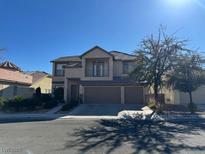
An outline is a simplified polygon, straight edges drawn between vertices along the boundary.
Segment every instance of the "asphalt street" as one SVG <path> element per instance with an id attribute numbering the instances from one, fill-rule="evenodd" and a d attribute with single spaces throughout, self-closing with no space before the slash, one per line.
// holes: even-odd
<path id="1" fill-rule="evenodd" d="M 110 120 L 77 119 L 67 119 L 63 120 L 39 121 L 0 121 L 0 154 L 74 154 L 124 154 L 147 153 L 205 153 L 205 120 L 201 119 L 192 121 L 164 122 L 133 121 Z"/>

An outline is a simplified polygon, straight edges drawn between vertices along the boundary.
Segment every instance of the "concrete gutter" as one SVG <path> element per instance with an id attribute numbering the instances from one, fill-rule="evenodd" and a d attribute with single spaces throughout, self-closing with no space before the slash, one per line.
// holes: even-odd
<path id="1" fill-rule="evenodd" d="M 16 114 L 2 115 L 1 113 L 0 118 L 1 121 L 10 120 L 32 120 L 42 120 L 42 121 L 46 120 L 50 120 L 67 119 L 97 119 L 95 120 L 105 119 L 109 120 L 110 119 L 124 119 L 118 116 L 72 116 L 61 114 L 49 114 L 51 115 L 45 114 Z M 203 120 L 201 119 L 205 120 L 205 115 L 193 115 L 189 114 L 191 115 L 159 115 L 158 114 L 159 118 L 153 119 L 142 119 L 143 120 L 163 121 L 168 121 L 185 120 Z M 139 119 L 135 119 L 137 120 L 141 120 Z"/>
<path id="2" fill-rule="evenodd" d="M 118 119 L 118 117 L 116 116 L 73 116 L 72 114 L 72 116 L 65 114 L 1 114 L 0 116 L 0 120 L 49 120 L 66 119 Z"/>

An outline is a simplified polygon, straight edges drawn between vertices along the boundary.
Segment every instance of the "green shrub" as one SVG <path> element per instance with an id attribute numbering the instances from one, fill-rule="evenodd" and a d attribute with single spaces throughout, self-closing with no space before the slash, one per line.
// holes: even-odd
<path id="1" fill-rule="evenodd" d="M 64 99 L 64 88 L 61 87 L 59 88 L 54 89 L 54 93 L 52 94 L 54 94 L 54 98 L 59 101 L 63 101 Z"/>
<path id="2" fill-rule="evenodd" d="M 25 98 L 22 96 L 15 96 L 14 99 L 15 102 L 22 102 Z"/>
<path id="3" fill-rule="evenodd" d="M 2 109 L 5 111 L 14 111 L 18 112 L 19 111 L 23 111 L 27 110 L 30 111 L 42 108 L 49 109 L 54 107 L 58 105 L 58 101 L 51 97 L 52 96 L 46 95 L 42 95 L 41 97 L 37 97 L 35 94 L 32 98 L 26 98 L 26 99 L 20 96 L 17 96 L 13 99 L 9 100 L 4 103 Z M 1 107 L 1 98 L 0 100 L 0 109 Z"/>
<path id="4" fill-rule="evenodd" d="M 188 106 L 188 108 L 191 113 L 195 113 L 197 111 L 197 107 L 196 104 L 192 103 L 189 103 Z"/>
<path id="5" fill-rule="evenodd" d="M 5 106 L 6 100 L 5 98 L 1 97 L 0 98 L 0 109 L 1 109 Z"/>
<path id="6" fill-rule="evenodd" d="M 42 103 L 41 98 L 35 96 L 35 97 L 24 99 L 24 98 L 20 96 L 16 96 L 14 99 L 8 100 L 9 101 L 5 104 L 4 109 L 5 110 L 14 111 L 12 110 L 19 112 L 17 111 L 28 110 L 34 110 L 38 107 L 42 106 Z"/>
<path id="7" fill-rule="evenodd" d="M 47 102 L 52 100 L 53 98 L 52 99 L 51 95 L 47 94 L 42 94 L 41 98 L 42 102 Z"/>
<path id="8" fill-rule="evenodd" d="M 46 109 L 50 109 L 57 106 L 58 104 L 58 102 L 54 99 L 52 99 L 46 102 L 44 102 L 43 108 Z"/>
<path id="9" fill-rule="evenodd" d="M 34 98 L 29 98 L 24 101 L 23 109 L 24 108 L 27 110 L 35 110 L 37 105 L 38 103 L 39 105 L 39 101 L 40 100 L 36 99 L 36 97 L 32 97 Z"/>
<path id="10" fill-rule="evenodd" d="M 6 104 L 6 108 L 10 110 L 14 110 L 18 112 L 19 110 L 20 112 L 20 110 L 24 105 L 23 106 L 24 102 L 24 99 L 25 101 L 24 97 L 20 96 L 15 96 L 14 99 L 9 100 Z"/>

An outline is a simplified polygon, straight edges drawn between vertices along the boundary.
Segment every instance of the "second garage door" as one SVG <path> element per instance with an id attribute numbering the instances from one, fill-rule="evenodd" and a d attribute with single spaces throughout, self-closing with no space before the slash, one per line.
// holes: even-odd
<path id="1" fill-rule="evenodd" d="M 84 87 L 84 101 L 85 103 L 96 104 L 120 104 L 121 102 L 121 91 L 120 87 L 108 87 L 104 86 L 106 87 Z"/>
<path id="2" fill-rule="evenodd" d="M 125 87 L 124 91 L 125 93 L 125 104 L 142 104 L 143 102 L 143 87 L 138 87 L 132 86 L 134 87 Z"/>

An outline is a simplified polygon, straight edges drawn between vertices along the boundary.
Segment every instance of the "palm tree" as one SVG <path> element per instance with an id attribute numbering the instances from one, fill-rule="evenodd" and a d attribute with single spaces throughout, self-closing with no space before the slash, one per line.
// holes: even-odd
<path id="1" fill-rule="evenodd" d="M 200 55 L 192 54 L 188 54 L 190 55 L 186 55 L 180 56 L 176 65 L 173 72 L 168 75 L 168 80 L 167 85 L 172 88 L 189 94 L 189 98 L 190 100 L 189 105 L 192 106 L 194 105 L 192 96 L 192 92 L 196 90 L 203 84 L 205 84 L 205 71 L 202 66 L 203 63 L 201 59 Z"/>

